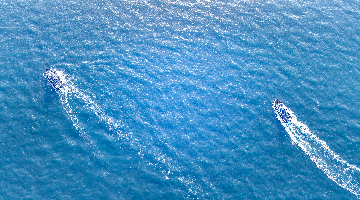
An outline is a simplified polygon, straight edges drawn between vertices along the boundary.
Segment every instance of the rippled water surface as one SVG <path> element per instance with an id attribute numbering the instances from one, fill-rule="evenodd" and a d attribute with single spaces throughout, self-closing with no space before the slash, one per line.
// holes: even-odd
<path id="1" fill-rule="evenodd" d="M 5 199 L 278 199 L 357 199 L 354 194 L 340 186 L 318 167 L 300 147 L 294 144 L 272 110 L 271 103 L 276 98 L 285 103 L 319 140 L 325 141 L 328 147 L 350 165 L 360 167 L 360 84 L 359 60 L 360 52 L 360 1 L 171 1 L 4 1 L 0 2 L 0 166 L 0 198 Z M 60 73 L 67 90 L 55 91 L 42 75 L 49 66 Z"/>

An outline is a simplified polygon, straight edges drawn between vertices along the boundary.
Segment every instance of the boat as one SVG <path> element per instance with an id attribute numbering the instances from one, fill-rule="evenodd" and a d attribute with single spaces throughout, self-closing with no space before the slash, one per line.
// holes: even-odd
<path id="1" fill-rule="evenodd" d="M 294 118 L 290 109 L 285 106 L 280 100 L 276 99 L 275 99 L 272 106 L 277 117 L 281 122 L 285 123 L 289 123 Z"/>
<path id="2" fill-rule="evenodd" d="M 63 84 L 60 78 L 60 77 L 55 70 L 50 69 L 46 69 L 44 74 L 48 81 L 48 82 L 54 87 L 52 88 L 59 89 L 63 87 Z"/>

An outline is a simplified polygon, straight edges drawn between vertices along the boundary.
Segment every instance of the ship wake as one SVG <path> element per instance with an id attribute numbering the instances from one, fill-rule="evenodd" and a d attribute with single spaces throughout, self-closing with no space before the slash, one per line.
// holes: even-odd
<path id="1" fill-rule="evenodd" d="M 315 134 L 312 133 L 306 125 L 299 121 L 295 115 L 290 109 L 286 108 L 289 112 L 288 113 L 291 117 L 292 121 L 286 122 L 280 120 L 282 125 L 284 126 L 292 141 L 300 147 L 310 158 L 316 165 L 320 169 L 332 180 L 338 185 L 354 194 L 359 198 L 360 196 L 360 190 L 358 181 L 360 180 L 360 170 L 357 166 L 350 164 L 330 149 L 326 143 L 318 138 Z M 282 118 L 277 114 L 278 119 Z"/>

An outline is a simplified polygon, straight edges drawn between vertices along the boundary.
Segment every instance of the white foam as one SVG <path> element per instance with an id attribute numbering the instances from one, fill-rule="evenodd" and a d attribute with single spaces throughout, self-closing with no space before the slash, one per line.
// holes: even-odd
<path id="1" fill-rule="evenodd" d="M 75 128 L 79 131 L 80 135 L 87 139 L 94 148 L 97 157 L 102 157 L 102 156 L 96 147 L 95 142 L 92 141 L 90 136 L 86 134 L 76 114 L 73 110 L 69 100 L 75 98 L 80 100 L 85 103 L 88 108 L 98 117 L 99 121 L 105 122 L 108 130 L 112 130 L 117 135 L 117 139 L 125 139 L 129 144 L 138 151 L 138 155 L 142 158 L 146 155 L 151 155 L 158 163 L 162 163 L 166 166 L 164 170 L 162 170 L 165 179 L 170 179 L 173 171 L 178 171 L 180 168 L 167 156 L 159 149 L 155 148 L 148 147 L 145 145 L 143 145 L 139 139 L 135 138 L 131 132 L 125 134 L 121 132 L 120 128 L 124 126 L 122 123 L 111 117 L 107 115 L 95 101 L 91 97 L 91 93 L 83 91 L 77 87 L 71 80 L 72 80 L 68 75 L 61 71 L 53 69 L 59 76 L 64 86 L 57 91 L 60 93 L 61 99 L 62 104 L 65 110 L 70 117 L 72 121 Z M 184 177 L 180 176 L 179 180 L 187 187 L 189 187 L 189 190 L 195 190 L 190 193 L 197 194 L 199 189 L 192 186 L 193 181 L 191 177 Z M 153 164 L 157 166 L 157 163 Z"/>
<path id="2" fill-rule="evenodd" d="M 360 180 L 360 169 L 356 166 L 350 164 L 330 149 L 326 143 L 318 138 L 315 134 L 311 133 L 308 127 L 304 124 L 297 120 L 297 119 L 293 112 L 289 111 L 292 118 L 291 122 L 287 123 L 282 122 L 282 124 L 289 135 L 292 141 L 300 147 L 310 158 L 316 165 L 320 169 L 332 180 L 340 186 L 354 194 L 358 197 L 360 197 L 360 189 L 358 181 Z"/>
<path id="3" fill-rule="evenodd" d="M 90 96 L 78 89 L 75 85 L 71 80 L 70 76 L 69 76 L 62 71 L 55 69 L 53 69 L 60 78 L 63 87 L 59 88 L 56 92 L 59 94 L 62 105 L 64 109 L 69 116 L 71 120 L 73 125 L 84 139 L 88 142 L 89 147 L 93 149 L 93 154 L 98 158 L 104 157 L 102 155 L 96 146 L 95 141 L 93 141 L 89 135 L 85 132 L 84 128 L 81 124 L 76 113 L 74 112 L 72 107 L 70 103 L 69 104 L 69 99 L 76 98 L 83 101 L 86 105 L 99 119 L 101 121 L 105 122 L 108 127 L 108 130 L 112 130 L 119 135 L 122 136 L 121 131 L 117 129 L 120 127 L 119 123 L 115 120 L 104 113 L 101 109 L 90 97 Z M 112 137 L 107 135 L 108 137 Z"/>
<path id="4" fill-rule="evenodd" d="M 97 103 L 91 99 L 90 95 L 87 94 L 78 88 L 76 87 L 67 74 L 66 74 L 62 71 L 54 69 L 53 69 L 59 76 L 62 83 L 63 83 L 63 87 L 59 90 L 61 98 L 61 100 L 66 111 L 69 115 L 71 118 L 73 122 L 75 127 L 81 132 L 82 129 L 68 102 L 68 99 L 70 96 L 82 100 L 91 111 L 97 116 L 99 120 L 106 123 L 108 130 L 111 130 L 115 132 L 120 136 L 124 136 L 118 128 L 122 127 L 122 123 L 119 122 L 113 118 L 105 114 L 105 113 Z"/>

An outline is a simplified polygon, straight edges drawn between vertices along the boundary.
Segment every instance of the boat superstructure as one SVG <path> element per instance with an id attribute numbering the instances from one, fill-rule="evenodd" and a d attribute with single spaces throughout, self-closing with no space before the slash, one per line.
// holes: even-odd
<path id="1" fill-rule="evenodd" d="M 63 87 L 63 84 L 60 78 L 60 77 L 55 70 L 50 69 L 46 69 L 46 70 L 44 74 L 48 81 L 55 89 L 59 89 Z"/>
<path id="2" fill-rule="evenodd" d="M 277 117 L 281 122 L 285 123 L 289 123 L 294 118 L 290 109 L 285 106 L 280 100 L 276 99 L 277 100 L 274 100 L 272 107 L 273 107 L 275 114 L 276 112 Z"/>

